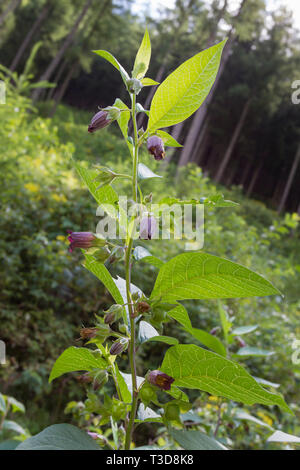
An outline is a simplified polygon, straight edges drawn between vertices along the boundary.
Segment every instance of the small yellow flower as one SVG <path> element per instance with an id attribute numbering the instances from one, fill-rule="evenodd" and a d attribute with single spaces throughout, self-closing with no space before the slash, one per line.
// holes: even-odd
<path id="1" fill-rule="evenodd" d="M 66 202 L 67 200 L 65 196 L 64 195 L 60 195 L 55 193 L 53 194 L 52 195 L 52 199 L 53 199 L 58 202 Z"/>
<path id="2" fill-rule="evenodd" d="M 39 192 L 40 188 L 40 186 L 34 183 L 28 183 L 24 185 L 25 189 L 26 189 L 30 192 L 32 193 L 36 193 Z"/>
<path id="3" fill-rule="evenodd" d="M 216 396 L 210 396 L 208 397 L 209 401 L 216 402 L 218 402 L 219 398 Z"/>
<path id="4" fill-rule="evenodd" d="M 61 241 L 67 241 L 67 237 L 62 235 L 58 235 L 56 238 L 56 240 Z"/>
<path id="5" fill-rule="evenodd" d="M 259 411 L 258 413 L 257 411 L 257 414 L 262 420 L 263 421 L 270 426 L 274 425 L 273 424 L 273 420 L 270 417 L 263 413 L 264 412 Z"/>

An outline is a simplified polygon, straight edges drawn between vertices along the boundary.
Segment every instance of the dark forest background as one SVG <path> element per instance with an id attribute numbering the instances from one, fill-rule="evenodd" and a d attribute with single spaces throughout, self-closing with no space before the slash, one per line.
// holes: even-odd
<path id="1" fill-rule="evenodd" d="M 142 181 L 144 194 L 153 193 L 153 202 L 168 197 L 186 199 L 223 196 L 238 203 L 235 207 L 205 207 L 205 251 L 237 262 L 268 278 L 285 296 L 228 300 L 221 305 L 234 328 L 258 324 L 254 332 L 241 337 L 249 349 L 248 355 L 238 355 L 242 343 L 233 339 L 228 352 L 272 390 L 281 392 L 296 416 L 263 406 L 242 407 L 236 403 L 224 403 L 228 416 L 219 427 L 219 434 L 230 448 L 243 449 L 271 448 L 267 441 L 271 427 L 300 436 L 300 368 L 292 360 L 294 344 L 300 339 L 299 315 L 300 255 L 299 227 L 300 219 L 300 104 L 292 104 L 292 94 L 300 100 L 300 34 L 293 25 L 292 12 L 283 6 L 270 13 L 265 0 L 238 0 L 234 11 L 231 0 L 176 0 L 174 8 L 157 11 L 153 16 L 132 14 L 135 0 L 0 0 L 0 79 L 6 82 L 6 103 L 0 104 L 0 340 L 6 343 L 6 364 L 0 367 L 0 447 L 7 438 L 23 439 L 54 423 L 67 422 L 89 430 L 91 424 L 86 397 L 87 385 L 79 381 L 78 374 L 67 374 L 49 384 L 48 377 L 56 359 L 67 347 L 80 345 L 80 327 L 94 327 L 95 314 L 101 315 L 111 304 L 110 293 L 82 265 L 81 251 L 68 252 L 67 231 L 96 231 L 96 206 L 74 169 L 73 160 L 91 168 L 96 162 L 123 174 L 131 171 L 131 160 L 116 123 L 92 135 L 87 132 L 88 125 L 97 108 L 112 105 L 118 96 L 128 104 L 127 92 L 117 70 L 91 51 L 97 49 L 109 50 L 130 74 L 146 24 L 151 36 L 152 56 L 148 77 L 160 82 L 183 61 L 228 36 L 217 81 L 202 107 L 185 122 L 167 130 L 185 147 L 178 149 L 167 148 L 165 161 L 156 163 L 143 145 L 140 160 L 164 178 Z M 218 304 L 212 300 L 185 302 L 193 327 L 215 333 L 223 341 Z M 213 432 L 218 422 L 218 409 L 206 393 L 192 392 L 193 409 L 203 420 L 205 432 Z M 167 346 L 158 342 L 153 348 L 146 345 L 139 355 L 137 370 L 140 377 L 151 367 L 159 367 Z M 185 249 L 183 241 L 170 239 L 143 243 L 154 255 L 166 262 Z M 149 296 L 158 270 L 150 264 L 135 262 L 132 280 Z M 165 325 L 164 334 L 176 335 L 182 343 L 197 341 L 173 323 Z M 135 444 L 150 444 L 154 434 L 148 423 L 135 434 Z M 137 97 L 146 110 L 157 87 L 145 87 Z M 14 401 L 8 413 L 1 411 L 2 396 L 14 397 L 25 405 L 27 411 Z M 123 263 L 108 265 L 111 275 L 124 277 Z M 125 178 L 112 184 L 129 195 L 130 184 Z M 146 127 L 146 116 L 140 112 L 137 124 Z M 106 394 L 113 395 L 112 385 L 107 383 Z M 121 369 L 128 370 L 126 354 Z"/>
<path id="2" fill-rule="evenodd" d="M 169 152 L 168 157 L 182 166 L 194 161 L 214 180 L 227 186 L 240 185 L 248 196 L 254 196 L 266 201 L 269 206 L 279 210 L 300 211 L 299 179 L 300 175 L 299 133 L 300 129 L 300 105 L 292 104 L 293 82 L 299 78 L 300 49 L 299 32 L 293 27 L 292 12 L 283 6 L 269 13 L 264 0 L 243 0 L 234 12 L 228 0 L 176 0 L 174 9 L 163 9 L 153 18 L 133 15 L 130 10 L 134 1 L 102 0 L 29 0 L 2 0 L 0 10 L 0 62 L 12 71 L 22 72 L 34 44 L 41 43 L 34 61 L 33 73 L 35 80 L 46 80 L 56 84 L 55 88 L 44 90 L 39 88 L 32 91 L 33 102 L 47 101 L 46 114 L 54 115 L 60 102 L 94 112 L 98 106 L 111 105 L 117 93 L 123 99 L 125 93 L 118 73 L 90 51 L 100 48 L 110 50 L 129 71 L 132 65 L 137 45 L 147 23 L 152 38 L 153 52 L 150 76 L 160 82 L 186 58 L 224 38 L 229 38 L 223 59 L 218 81 L 205 104 L 187 122 L 172 129 L 172 135 L 185 145 L 183 152 Z M 139 97 L 146 110 L 154 89 L 145 88 Z"/>

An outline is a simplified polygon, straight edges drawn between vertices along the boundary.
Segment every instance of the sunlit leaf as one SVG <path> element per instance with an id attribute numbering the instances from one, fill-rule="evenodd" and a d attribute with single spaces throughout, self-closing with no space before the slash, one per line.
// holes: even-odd
<path id="1" fill-rule="evenodd" d="M 166 301 L 172 302 L 177 300 L 192 299 L 219 298 L 234 298 L 278 294 L 279 292 L 272 284 L 261 276 L 246 268 L 231 261 L 201 252 L 192 253 L 184 253 L 177 256 L 164 264 L 160 270 L 150 298 L 161 298 Z"/>
<path id="2" fill-rule="evenodd" d="M 191 431 L 172 429 L 171 431 L 171 435 L 178 443 L 183 449 L 188 450 L 227 450 L 225 446 L 224 446 L 215 439 L 199 431 Z"/>
<path id="3" fill-rule="evenodd" d="M 222 51 L 226 40 L 197 54 L 180 65 L 174 72 L 170 74 L 158 88 L 153 98 L 150 110 L 148 129 L 151 133 L 157 129 L 171 126 L 180 122 L 186 119 L 198 109 L 208 94 L 215 80 L 219 67 Z"/>
<path id="4" fill-rule="evenodd" d="M 132 73 L 132 78 L 142 79 L 145 75 L 148 69 L 150 61 L 151 55 L 151 44 L 149 34 L 147 29 L 146 29 L 142 42 L 136 56 L 134 66 Z"/>
<path id="5" fill-rule="evenodd" d="M 191 389 L 198 389 L 209 393 L 216 396 L 220 396 L 250 405 L 257 403 L 265 405 L 275 405 L 292 414 L 292 412 L 281 396 L 267 391 L 260 386 L 256 381 L 243 367 L 236 363 L 212 352 L 201 348 L 195 345 L 177 345 L 168 349 L 165 355 L 161 368 L 161 370 L 175 379 L 174 385 Z"/>
<path id="6" fill-rule="evenodd" d="M 104 50 L 94 50 L 93 52 L 100 56 L 109 62 L 119 71 L 124 82 L 126 85 L 126 80 L 130 79 L 128 74 L 122 66 L 112 54 Z"/>
<path id="7" fill-rule="evenodd" d="M 98 444 L 84 431 L 70 424 L 56 424 L 48 427 L 38 434 L 29 438 L 20 444 L 15 450 L 91 450 L 101 450 Z"/>
<path id="8" fill-rule="evenodd" d="M 106 368 L 107 365 L 105 360 L 99 356 L 99 353 L 95 353 L 90 350 L 86 348 L 78 348 L 73 346 L 66 349 L 58 358 L 53 366 L 49 379 L 49 382 L 51 382 L 55 379 L 66 373 L 76 371 L 91 371 L 95 369 L 101 369 Z"/>

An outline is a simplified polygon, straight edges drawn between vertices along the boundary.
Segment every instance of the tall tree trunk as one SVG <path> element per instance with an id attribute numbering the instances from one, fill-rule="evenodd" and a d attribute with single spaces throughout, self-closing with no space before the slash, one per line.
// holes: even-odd
<path id="1" fill-rule="evenodd" d="M 40 14 L 35 21 L 25 37 L 17 53 L 10 66 L 10 70 L 13 71 L 18 67 L 19 62 L 30 43 L 35 33 L 41 28 L 42 24 L 48 15 L 49 12 L 51 7 L 51 1 L 48 1 L 44 6 Z"/>
<path id="2" fill-rule="evenodd" d="M 220 78 L 224 70 L 226 64 L 230 55 L 231 50 L 231 46 L 235 40 L 234 27 L 233 25 L 228 35 L 228 39 L 223 55 L 219 71 L 213 86 L 208 96 L 205 101 L 199 109 L 195 114 L 188 134 L 185 140 L 187 143 L 184 147 L 179 161 L 178 166 L 182 166 L 186 165 L 192 156 L 192 154 L 195 144 L 196 140 L 201 128 L 202 127 L 207 116 L 207 113 L 210 102 L 211 102 L 216 89 Z M 242 0 L 237 15 L 235 16 L 235 20 L 240 16 L 246 3 L 246 0 Z M 224 16 L 227 6 L 227 2 L 226 2 L 222 11 Z M 218 22 L 222 19 L 222 16 L 220 15 Z"/>
<path id="3" fill-rule="evenodd" d="M 281 213 L 285 205 L 287 199 L 296 173 L 300 160 L 300 145 L 299 143 L 298 148 L 288 177 L 281 199 L 278 208 L 278 213 Z"/>
<path id="4" fill-rule="evenodd" d="M 248 99 L 244 106 L 240 119 L 236 126 L 230 142 L 224 157 L 220 166 L 217 172 L 215 179 L 216 182 L 220 182 L 226 169 L 231 157 L 236 144 L 240 135 L 243 126 L 247 117 L 249 110 L 249 108 L 251 103 L 251 99 L 252 98 Z"/>
<path id="5" fill-rule="evenodd" d="M 5 19 L 9 13 L 11 13 L 21 4 L 22 0 L 12 0 L 9 5 L 7 9 L 0 15 L 0 26 L 4 23 Z"/>
<path id="6" fill-rule="evenodd" d="M 209 134 L 208 130 L 209 122 L 209 117 L 205 122 L 204 126 L 203 127 L 196 143 L 195 150 L 193 153 L 191 161 L 197 163 L 200 167 L 201 165 L 201 160 L 203 153 L 202 149 L 203 150 L 205 143 L 207 140 Z"/>
<path id="7" fill-rule="evenodd" d="M 50 79 L 53 72 L 59 63 L 64 54 L 73 41 L 76 33 L 81 22 L 84 18 L 93 1 L 94 0 L 87 0 L 82 10 L 76 20 L 70 32 L 67 36 L 64 42 L 56 55 L 38 81 L 44 81 L 44 80 L 48 81 Z M 41 93 L 42 89 L 38 88 L 33 91 L 32 98 L 33 102 L 37 101 Z"/>
<path id="8" fill-rule="evenodd" d="M 246 183 L 249 172 L 252 165 L 252 161 L 249 159 L 245 167 L 244 166 L 244 171 L 242 173 L 241 180 L 240 178 L 239 184 L 243 186 L 244 188 L 245 183 Z"/>
<path id="9" fill-rule="evenodd" d="M 62 84 L 58 90 L 54 88 L 55 92 L 54 99 L 54 104 L 50 112 L 49 117 L 53 117 L 56 111 L 58 105 L 61 101 L 67 89 L 72 78 L 77 70 L 80 66 L 80 58 L 78 58 L 72 65 L 67 74 Z M 109 4 L 111 0 L 107 0 L 103 2 L 102 7 L 94 18 L 91 29 L 86 31 L 83 41 L 82 46 L 83 50 L 87 44 L 88 40 L 94 33 L 97 27 L 98 21 L 105 11 Z M 57 84 L 64 70 L 68 62 L 65 60 L 59 70 L 56 77 L 56 82 Z"/>
<path id="10" fill-rule="evenodd" d="M 66 68 L 68 64 L 68 61 L 65 59 L 66 60 L 62 61 L 56 72 L 56 74 L 53 79 L 53 83 L 57 84 L 56 85 L 56 87 L 50 88 L 46 98 L 47 100 L 51 100 L 56 92 L 57 90 L 57 86 L 62 75 Z"/>
<path id="11" fill-rule="evenodd" d="M 73 76 L 75 72 L 79 65 L 79 61 L 75 61 L 71 67 L 70 68 L 62 84 L 59 89 L 56 93 L 54 97 L 54 104 L 49 114 L 49 117 L 53 117 L 56 111 L 58 105 L 62 99 Z"/>
<path id="12" fill-rule="evenodd" d="M 263 165 L 263 160 L 261 160 L 260 164 L 257 166 L 253 174 L 248 188 L 246 192 L 246 196 L 249 197 L 250 197 L 253 191 Z"/>

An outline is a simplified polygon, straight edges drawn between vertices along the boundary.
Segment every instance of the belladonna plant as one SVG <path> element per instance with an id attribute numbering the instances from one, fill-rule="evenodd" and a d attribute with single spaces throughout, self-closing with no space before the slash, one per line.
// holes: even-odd
<path id="1" fill-rule="evenodd" d="M 157 88 L 149 110 L 145 110 L 136 100 L 141 87 L 159 85 L 146 75 L 152 50 L 147 29 L 135 59 L 131 77 L 113 55 L 103 50 L 94 51 L 118 70 L 128 93 L 128 105 L 117 98 L 111 107 L 99 111 L 92 119 L 88 129 L 92 138 L 101 140 L 101 129 L 116 120 L 128 149 L 128 159 L 132 161 L 132 174 L 120 175 L 105 167 L 98 166 L 88 169 L 74 162 L 76 170 L 100 207 L 119 223 L 123 237 L 117 241 L 88 232 L 72 232 L 69 239 L 71 248 L 81 248 L 85 267 L 105 285 L 114 302 L 108 310 L 95 312 L 95 318 L 81 330 L 81 339 L 87 343 L 82 347 L 68 347 L 56 361 L 50 374 L 50 382 L 68 372 L 83 371 L 96 380 L 100 377 L 101 387 L 95 391 L 90 383 L 85 408 L 87 414 L 93 417 L 93 427 L 85 430 L 94 433 L 95 440 L 70 425 L 51 425 L 52 446 L 56 440 L 60 448 L 72 429 L 72 445 L 78 448 L 130 449 L 134 444 L 134 429 L 144 420 L 151 416 L 182 446 L 191 449 L 194 431 L 185 431 L 183 442 L 181 438 L 185 413 L 192 408 L 186 390 L 193 389 L 246 405 L 258 403 L 267 406 L 277 405 L 285 412 L 291 412 L 281 395 L 266 390 L 246 369 L 230 358 L 230 344 L 236 345 L 231 325 L 219 300 L 218 305 L 222 326 L 212 334 L 192 327 L 187 310 L 181 302 L 187 299 L 222 299 L 279 294 L 278 290 L 265 278 L 238 264 L 201 251 L 186 251 L 169 260 L 163 260 L 151 255 L 151 247 L 153 235 L 159 224 L 155 219 L 149 206 L 152 197 L 143 194 L 143 179 L 153 176 L 153 172 L 140 162 L 140 149 L 144 147 L 149 158 L 160 160 L 164 157 L 164 147 L 181 145 L 163 129 L 184 121 L 200 107 L 211 89 L 217 75 L 225 40 L 189 58 L 167 77 Z M 139 287 L 131 283 L 131 272 L 143 257 L 154 266 L 157 274 L 151 294 L 146 296 Z M 137 210 L 128 217 L 120 210 L 122 217 L 117 215 L 118 201 L 118 180 L 121 176 L 131 179 L 131 199 L 137 208 L 146 207 L 146 211 Z M 155 341 L 165 343 L 166 352 L 157 365 L 157 359 L 150 370 L 143 370 L 143 362 L 136 359 L 146 344 L 152 345 Z M 190 201 L 177 200 L 181 208 L 186 201 L 195 205 L 202 203 L 211 207 L 236 206 L 230 201 L 225 201 L 221 195 L 203 195 Z M 179 344 L 177 339 L 163 334 L 168 321 L 176 321 L 185 332 L 187 344 Z M 218 426 L 213 437 L 204 436 L 203 425 L 198 436 L 200 448 L 225 448 L 218 441 Z M 112 276 L 109 272 L 112 258 L 115 263 L 124 262 L 125 278 Z M 149 118 L 146 130 L 137 128 L 137 112 L 145 112 Z M 46 438 L 47 430 L 25 441 L 27 449 Z M 174 198 L 154 201 L 158 205 L 174 204 Z M 107 247 L 110 254 L 108 260 L 97 252 Z M 128 135 L 129 120 L 132 120 L 133 135 Z M 107 386 L 114 387 L 115 392 L 107 394 Z M 134 236 L 135 231 L 140 225 L 140 236 Z M 194 345 L 199 339 L 203 347 Z M 223 330 L 224 343 L 219 337 Z"/>

